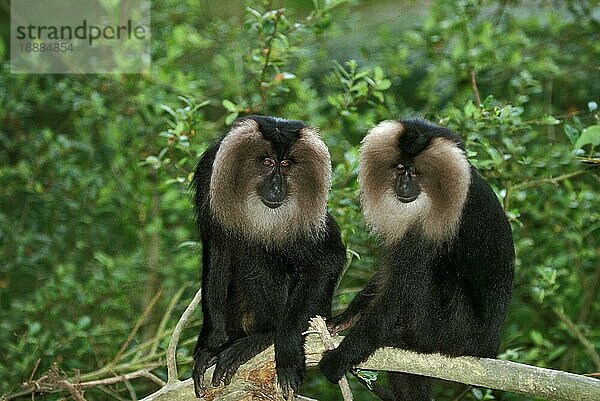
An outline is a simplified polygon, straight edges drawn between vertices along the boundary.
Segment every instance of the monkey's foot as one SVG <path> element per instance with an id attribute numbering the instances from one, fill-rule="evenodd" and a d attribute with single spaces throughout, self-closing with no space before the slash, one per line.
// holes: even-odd
<path id="1" fill-rule="evenodd" d="M 333 350 L 325 351 L 319 364 L 320 371 L 327 379 L 333 383 L 337 383 L 343 376 L 353 365 L 336 349 Z"/>
<path id="2" fill-rule="evenodd" d="M 202 398 L 206 391 L 206 387 L 204 384 L 204 375 L 207 369 L 215 363 L 216 358 L 213 353 L 207 350 L 199 350 L 194 357 L 194 363 L 192 372 L 192 376 L 194 383 L 194 388 L 195 394 L 197 398 Z"/>
<path id="3" fill-rule="evenodd" d="M 304 376 L 304 365 L 296 366 L 292 364 L 276 364 L 277 380 L 282 391 L 284 398 L 288 398 L 290 395 L 297 394 L 299 388 L 303 380 Z"/>
<path id="4" fill-rule="evenodd" d="M 212 385 L 216 387 L 220 385 L 222 381 L 224 385 L 229 385 L 233 376 L 241 365 L 246 362 L 246 358 L 242 357 L 241 350 L 235 345 L 226 349 L 220 353 L 217 359 L 216 366 L 212 378 Z"/>

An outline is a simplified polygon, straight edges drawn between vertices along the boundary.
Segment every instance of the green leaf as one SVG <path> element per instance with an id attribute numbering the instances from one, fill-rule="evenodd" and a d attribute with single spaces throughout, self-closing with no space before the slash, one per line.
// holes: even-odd
<path id="1" fill-rule="evenodd" d="M 473 118 L 473 115 L 474 117 L 476 111 L 476 107 L 473 102 L 469 102 L 465 105 L 464 109 L 464 113 L 467 118 Z"/>
<path id="2" fill-rule="evenodd" d="M 580 135 L 580 131 L 575 128 L 569 124 L 565 123 L 563 128 L 565 134 L 573 146 L 577 141 L 577 140 Z"/>
<path id="3" fill-rule="evenodd" d="M 200 243 L 196 241 L 195 241 L 187 240 L 189 241 L 185 241 L 177 245 L 178 248 L 187 248 L 185 247 L 197 249 L 200 248 Z"/>
<path id="4" fill-rule="evenodd" d="M 482 104 L 481 107 L 485 109 L 486 109 L 491 106 L 494 99 L 493 95 L 488 95 Z"/>
<path id="5" fill-rule="evenodd" d="M 376 89 L 381 91 L 386 90 L 390 88 L 392 84 L 390 80 L 387 79 L 383 79 L 383 80 L 377 82 L 376 87 Z"/>
<path id="6" fill-rule="evenodd" d="M 178 114 L 169 106 L 162 104 L 160 104 L 159 107 L 163 110 L 167 112 L 173 116 L 173 117 L 177 118 L 178 116 Z"/>
<path id="7" fill-rule="evenodd" d="M 231 113 L 226 116 L 225 121 L 226 124 L 229 125 L 237 118 L 239 113 L 237 111 L 232 113 Z"/>
<path id="8" fill-rule="evenodd" d="M 542 334 L 538 331 L 535 330 L 530 332 L 530 338 L 534 344 L 539 345 L 543 345 L 544 341 Z"/>
<path id="9" fill-rule="evenodd" d="M 262 14 L 256 10 L 250 7 L 246 7 L 246 11 L 252 14 L 253 15 L 258 19 L 262 19 Z"/>
<path id="10" fill-rule="evenodd" d="M 376 371 L 372 371 L 357 369 L 356 371 L 356 375 L 362 379 L 366 384 L 369 389 L 372 389 L 372 386 L 374 382 L 378 379 L 378 374 Z"/>
<path id="11" fill-rule="evenodd" d="M 238 110 L 238 106 L 234 103 L 228 99 L 224 99 L 222 102 L 223 107 L 227 110 L 231 112 L 237 112 Z"/>
<path id="12" fill-rule="evenodd" d="M 542 124 L 549 125 L 558 125 L 560 122 L 561 121 L 555 118 L 555 117 L 551 115 L 546 115 L 542 120 Z"/>
<path id="13" fill-rule="evenodd" d="M 581 135 L 575 144 L 575 148 L 578 149 L 588 144 L 595 146 L 600 145 L 600 125 L 592 125 L 582 130 L 582 134 Z"/>

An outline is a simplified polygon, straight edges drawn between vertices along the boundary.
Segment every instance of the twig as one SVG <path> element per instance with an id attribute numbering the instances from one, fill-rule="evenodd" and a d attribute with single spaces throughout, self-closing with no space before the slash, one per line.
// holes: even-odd
<path id="1" fill-rule="evenodd" d="M 172 334 L 166 353 L 166 359 L 168 376 L 167 383 L 173 383 L 178 381 L 178 377 L 176 359 L 176 352 L 180 337 L 183 330 L 186 326 L 192 314 L 200 302 L 201 298 L 201 288 L 196 293 L 192 300 L 185 310 L 177 324 Z"/>
<path id="2" fill-rule="evenodd" d="M 580 170 L 573 172 L 562 175 L 555 178 L 548 178 L 532 181 L 524 182 L 516 185 L 511 188 L 516 189 L 534 187 L 539 185 L 548 183 L 551 184 L 558 185 L 558 183 L 562 181 L 582 174 L 586 172 L 586 170 Z"/>
<path id="3" fill-rule="evenodd" d="M 66 380 L 61 380 L 56 384 L 58 384 L 69 392 L 73 398 L 77 401 L 86 401 L 82 394 L 74 385 L 70 383 Z"/>
<path id="4" fill-rule="evenodd" d="M 110 388 L 111 387 L 103 386 L 99 386 L 98 389 L 109 396 L 113 399 L 119 401 L 130 401 L 122 396 L 118 393 Z"/>
<path id="5" fill-rule="evenodd" d="M 135 390 L 129 381 L 125 381 L 124 383 L 130 395 L 131 400 L 134 401 L 138 401 L 138 398 Z"/>
<path id="6" fill-rule="evenodd" d="M 67 390 L 78 401 L 85 401 L 80 391 L 82 389 L 94 387 L 99 387 L 124 382 L 138 378 L 145 378 L 153 382 L 162 387 L 167 384 L 147 369 L 140 370 L 133 372 L 102 379 L 76 383 L 58 377 L 59 373 L 57 367 L 52 367 L 48 375 L 43 375 L 37 380 L 24 383 L 27 388 L 20 392 L 12 394 L 6 397 L 6 400 L 11 400 L 23 397 L 35 393 L 50 393 L 62 390 Z M 78 393 L 80 397 L 79 399 L 74 395 L 74 391 Z"/>
<path id="7" fill-rule="evenodd" d="M 473 91 L 474 101 L 475 104 L 478 108 L 481 107 L 481 99 L 476 80 L 475 75 L 475 71 L 474 67 L 471 67 L 470 72 L 470 78 L 472 90 Z"/>
<path id="8" fill-rule="evenodd" d="M 149 355 L 154 355 L 158 348 L 161 338 L 164 334 L 167 324 L 171 316 L 173 311 L 187 286 L 183 286 L 172 298 L 162 318 L 160 323 L 156 334 L 154 338 L 153 344 L 149 352 Z"/>
<path id="9" fill-rule="evenodd" d="M 165 382 L 157 376 L 152 373 L 148 371 L 144 374 L 142 374 L 142 376 L 162 387 L 166 385 L 166 382 Z"/>
<path id="10" fill-rule="evenodd" d="M 473 387 L 469 385 L 467 385 L 461 393 L 457 395 L 458 396 L 454 398 L 453 401 L 460 401 Z"/>
<path id="11" fill-rule="evenodd" d="M 159 385 L 165 385 L 164 381 L 152 374 L 146 369 L 143 369 L 138 371 L 108 378 L 79 383 L 72 384 L 78 388 L 83 388 L 94 387 L 102 385 L 109 385 L 131 380 L 137 378 L 146 378 L 154 382 Z"/>
<path id="12" fill-rule="evenodd" d="M 41 358 L 38 358 L 36 361 L 36 362 L 30 376 L 29 381 L 32 381 L 34 376 L 41 361 Z"/>
<path id="13" fill-rule="evenodd" d="M 279 21 L 283 13 L 284 9 L 280 9 L 275 11 L 275 18 L 273 30 L 273 34 L 269 38 L 266 44 L 267 47 L 264 49 L 266 50 L 265 61 L 262 69 L 261 74 L 259 81 L 259 91 L 263 105 L 263 107 L 266 101 L 266 97 L 263 85 L 266 74 L 270 61 L 272 50 L 272 41 L 277 34 Z"/>
<path id="14" fill-rule="evenodd" d="M 592 308 L 595 303 L 595 299 L 598 297 L 598 293 L 600 290 L 600 267 L 596 267 L 596 271 L 593 276 L 591 280 L 589 280 L 589 286 L 582 285 L 585 287 L 580 309 L 578 315 L 576 319 L 576 323 L 585 323 Z M 586 233 L 583 234 L 583 238 L 587 237 L 591 232 L 589 228 Z M 596 230 L 598 227 L 596 225 Z M 594 229 L 592 226 L 592 230 Z"/>
<path id="15" fill-rule="evenodd" d="M 553 308 L 554 313 L 558 316 L 561 321 L 566 325 L 568 329 L 579 341 L 583 346 L 587 353 L 589 355 L 597 369 L 600 369 L 600 355 L 596 351 L 593 343 L 588 340 L 579 329 L 571 319 L 561 310 L 557 308 Z"/>
<path id="16" fill-rule="evenodd" d="M 160 288 L 148 304 L 140 317 L 137 321 L 134 327 L 130 333 L 127 339 L 123 344 L 113 359 L 108 365 L 114 364 L 122 355 L 125 351 L 133 339 L 139 329 L 148 316 L 155 305 L 159 298 L 162 294 L 164 288 Z"/>
<path id="17" fill-rule="evenodd" d="M 318 333 L 321 339 L 326 350 L 331 350 L 336 348 L 336 347 L 328 330 L 324 319 L 320 316 L 316 316 L 310 319 L 310 328 Z M 344 375 L 338 383 L 340 387 L 344 401 L 353 401 L 353 396 L 347 379 Z"/>

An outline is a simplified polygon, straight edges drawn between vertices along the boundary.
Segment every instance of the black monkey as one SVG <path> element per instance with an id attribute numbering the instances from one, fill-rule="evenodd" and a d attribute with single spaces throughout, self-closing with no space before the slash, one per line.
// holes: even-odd
<path id="1" fill-rule="evenodd" d="M 193 378 L 197 397 L 202 397 L 206 389 L 203 383 L 203 376 L 207 368 L 216 363 L 212 384 L 217 387 L 222 381 L 227 386 L 239 366 L 274 343 L 278 381 L 285 395 L 297 390 L 304 376 L 305 363 L 302 333 L 308 328 L 308 320 L 316 314 L 329 316 L 334 289 L 347 258 L 337 224 L 326 210 L 327 196 L 331 179 L 331 164 L 329 152 L 316 130 L 300 122 L 264 116 L 250 116 L 236 121 L 229 132 L 203 154 L 197 166 L 194 179 L 197 221 L 202 243 L 202 301 L 203 323 L 194 354 Z"/>
<path id="2" fill-rule="evenodd" d="M 337 331 L 353 326 L 338 348 L 325 353 L 319 365 L 322 372 L 330 381 L 337 382 L 346 370 L 365 360 L 378 348 L 388 346 L 408 349 L 423 353 L 440 353 L 451 356 L 469 355 L 483 357 L 496 357 L 502 325 L 511 297 L 514 269 L 514 249 L 510 226 L 494 192 L 469 163 L 464 152 L 464 145 L 454 132 L 421 119 L 386 121 L 373 128 L 362 143 L 359 179 L 362 209 L 368 225 L 382 241 L 385 253 L 379 268 L 371 280 L 344 311 L 329 322 L 330 328 Z M 431 379 L 417 375 L 390 373 L 388 377 L 395 399 L 403 401 L 430 401 Z"/>

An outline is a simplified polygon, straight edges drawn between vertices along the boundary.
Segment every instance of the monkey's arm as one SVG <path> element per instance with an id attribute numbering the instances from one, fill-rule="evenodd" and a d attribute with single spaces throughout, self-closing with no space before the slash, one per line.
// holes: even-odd
<path id="1" fill-rule="evenodd" d="M 217 357 L 224 347 L 228 340 L 225 324 L 225 309 L 227 294 L 231 273 L 231 264 L 227 253 L 222 242 L 213 243 L 207 238 L 203 238 L 203 255 L 202 300 L 203 322 L 201 331 L 198 337 L 194 353 L 194 363 L 192 371 L 195 393 L 198 398 L 202 397 L 206 389 L 203 380 L 205 371 L 217 361 Z"/>
<path id="2" fill-rule="evenodd" d="M 227 301 L 227 293 L 230 282 L 232 265 L 227 247 L 225 241 L 210 241 L 209 254 L 207 258 L 209 265 L 202 268 L 208 268 L 203 278 L 203 294 L 204 298 L 203 307 L 203 338 L 206 348 L 214 349 L 219 347 L 227 342 L 228 338 L 225 325 L 226 319 L 225 317 Z"/>
<path id="3" fill-rule="evenodd" d="M 380 347 L 383 346 L 385 341 L 384 336 L 389 331 L 388 323 L 384 317 L 384 313 L 374 300 L 359 321 L 351 329 L 337 348 L 329 351 L 325 351 L 319 365 L 319 367 L 324 376 L 332 382 L 337 383 L 341 378 L 345 372 L 367 359 L 371 355 Z"/>

